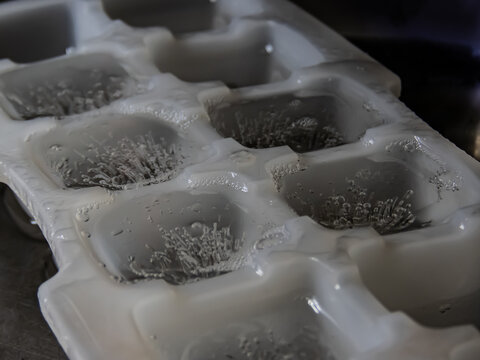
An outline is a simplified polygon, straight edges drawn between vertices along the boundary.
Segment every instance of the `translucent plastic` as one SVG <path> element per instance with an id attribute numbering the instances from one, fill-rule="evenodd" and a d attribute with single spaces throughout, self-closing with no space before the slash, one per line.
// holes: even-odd
<path id="1" fill-rule="evenodd" d="M 435 132 L 398 101 L 400 79 L 302 10 L 283 0 L 161 0 L 50 0 L 13 2 L 0 6 L 0 178 L 15 193 L 5 200 L 26 232 L 34 221 L 50 244 L 59 272 L 40 287 L 38 295 L 42 312 L 69 358 L 130 360 L 285 359 L 332 360 L 472 360 L 480 358 L 479 281 L 480 165 Z M 43 61 L 21 65 L 14 62 Z"/>

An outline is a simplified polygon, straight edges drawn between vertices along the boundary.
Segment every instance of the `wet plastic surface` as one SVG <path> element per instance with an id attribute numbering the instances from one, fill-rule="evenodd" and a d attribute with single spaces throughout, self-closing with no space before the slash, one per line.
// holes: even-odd
<path id="1" fill-rule="evenodd" d="M 282 357 L 330 360 L 389 359 L 471 360 L 480 354 L 477 305 L 480 286 L 478 275 L 480 207 L 480 165 L 435 132 L 397 100 L 401 81 L 392 73 L 308 15 L 285 1 L 218 0 L 214 3 L 189 1 L 180 7 L 166 0 L 156 4 L 189 17 L 199 5 L 206 12 L 193 29 L 178 28 L 150 15 L 149 6 L 128 10 L 134 3 L 86 0 L 68 2 L 51 0 L 39 6 L 64 5 L 75 19 L 75 45 L 65 56 L 29 65 L 20 65 L 7 60 L 0 62 L 1 102 L 0 180 L 11 188 L 40 227 L 52 251 L 60 272 L 40 286 L 38 295 L 43 314 L 70 359 L 212 359 Z M 19 9 L 37 8 L 38 2 L 22 2 Z M 55 94 L 45 108 L 44 89 Z"/>

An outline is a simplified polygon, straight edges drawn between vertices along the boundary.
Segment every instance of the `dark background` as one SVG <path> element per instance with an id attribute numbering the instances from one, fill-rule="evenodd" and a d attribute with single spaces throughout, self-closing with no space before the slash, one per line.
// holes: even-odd
<path id="1" fill-rule="evenodd" d="M 295 0 L 297 4 L 349 39 L 353 43 L 400 76 L 403 86 L 401 99 L 422 118 L 433 127 L 470 154 L 480 160 L 480 136 L 477 141 L 480 114 L 480 89 L 478 85 L 480 78 L 480 1 L 472 0 L 447 1 L 423 0 L 393 0 L 389 1 L 371 0 L 360 1 L 330 0 L 313 1 Z"/>

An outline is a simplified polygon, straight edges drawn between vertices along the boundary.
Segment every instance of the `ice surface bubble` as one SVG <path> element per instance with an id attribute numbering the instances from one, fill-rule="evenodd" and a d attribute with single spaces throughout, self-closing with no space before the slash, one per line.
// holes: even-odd
<path id="1" fill-rule="evenodd" d="M 415 216 L 412 211 L 409 199 L 413 194 L 413 190 L 407 190 L 401 198 L 396 197 L 380 200 L 368 201 L 369 193 L 363 191 L 356 194 L 352 197 L 352 201 L 348 201 L 344 196 L 340 195 L 330 196 L 325 199 L 320 207 L 318 217 L 318 222 L 327 227 L 339 230 L 353 227 L 372 226 L 381 234 L 391 233 L 403 230 L 412 225 L 415 220 Z"/>
<path id="2" fill-rule="evenodd" d="M 49 149 L 49 150 L 53 151 L 57 152 L 55 151 L 60 151 L 62 150 L 62 146 L 57 144 L 53 144 L 55 145 L 51 145 Z"/>
<path id="3" fill-rule="evenodd" d="M 256 242 L 254 246 L 256 250 L 263 250 L 273 248 L 279 246 L 288 240 L 288 233 L 285 227 L 283 226 L 269 229 L 263 232 L 262 237 Z"/>
<path id="4" fill-rule="evenodd" d="M 166 229 L 160 226 L 159 232 L 164 244 L 163 249 L 159 250 L 146 246 L 151 252 L 148 268 L 140 267 L 134 258 L 129 260 L 131 272 L 142 278 L 161 278 L 172 284 L 178 285 L 216 276 L 230 272 L 239 268 L 244 259 L 239 252 L 245 242 L 244 236 L 237 238 L 231 234 L 229 226 L 221 227 L 216 223 L 209 225 L 198 222 L 194 222 L 189 226 L 176 227 L 171 229 Z"/>
<path id="5" fill-rule="evenodd" d="M 198 203 L 194 203 L 196 204 L 193 204 L 189 206 L 188 207 L 189 210 L 196 213 L 200 213 L 202 209 L 202 204 Z"/>
<path id="6" fill-rule="evenodd" d="M 282 95 L 277 97 L 217 105 L 211 104 L 208 109 L 212 124 L 220 135 L 233 138 L 244 146 L 250 148 L 259 149 L 283 146 L 290 146 L 294 151 L 302 153 L 342 145 L 346 142 L 339 128 L 339 123 L 336 118 L 338 111 L 335 104 L 335 99 L 331 96 L 316 96 L 308 98 L 298 98 L 292 95 Z"/>
<path id="7" fill-rule="evenodd" d="M 116 229 L 118 230 L 113 230 L 111 233 L 112 236 L 117 236 L 121 235 L 124 231 L 123 229 Z"/>
<path id="8" fill-rule="evenodd" d="M 308 117 L 304 117 L 297 119 L 286 119 L 280 120 L 279 115 L 274 112 L 270 112 L 262 121 L 255 119 L 239 116 L 237 118 L 237 123 L 238 129 L 233 132 L 232 136 L 243 145 L 250 148 L 269 148 L 287 145 L 297 152 L 305 152 L 314 149 L 320 149 L 342 145 L 344 143 L 342 135 L 332 126 L 321 126 L 315 118 Z"/>
<path id="9" fill-rule="evenodd" d="M 88 209 L 78 209 L 76 212 L 76 219 L 81 222 L 88 222 L 89 220 L 89 214 Z"/>
<path id="10" fill-rule="evenodd" d="M 255 322 L 243 324 L 243 326 L 251 329 L 244 331 L 240 331 L 236 334 L 232 334 L 230 339 L 225 339 L 225 334 L 216 334 L 202 339 L 201 343 L 196 344 L 187 350 L 188 354 L 184 355 L 181 359 L 196 360 L 232 359 L 240 360 L 335 360 L 334 355 L 319 342 L 318 335 L 319 329 L 315 326 L 304 326 L 297 330 L 294 337 L 290 336 L 286 337 L 278 331 L 266 325 Z"/>
<path id="11" fill-rule="evenodd" d="M 294 162 L 288 163 L 282 163 L 274 165 L 270 170 L 270 173 L 276 187 L 277 191 L 280 191 L 281 183 L 282 179 L 289 175 L 291 175 L 301 171 L 303 168 L 302 164 L 298 161 Z"/>
<path id="12" fill-rule="evenodd" d="M 366 180 L 376 175 L 365 169 L 358 172 L 353 179 L 345 179 L 347 187 L 345 193 L 335 193 L 329 196 L 316 193 L 313 189 L 308 189 L 308 196 L 303 195 L 307 189 L 300 183 L 296 184 L 298 190 L 287 195 L 287 199 L 298 201 L 308 210 L 308 215 L 325 227 L 340 230 L 357 227 L 371 226 L 381 234 L 395 233 L 409 228 L 414 224 L 416 217 L 412 209 L 411 199 L 414 193 L 411 189 L 406 190 L 402 196 L 397 196 L 378 198 L 375 191 L 361 185 L 362 180 Z"/>
<path id="13" fill-rule="evenodd" d="M 84 151 L 72 150 L 81 159 L 73 162 L 67 157 L 63 157 L 58 160 L 53 160 L 51 164 L 52 169 L 62 178 L 65 186 L 74 188 L 94 186 L 99 186 L 113 190 L 123 189 L 126 185 L 138 183 L 144 185 L 162 182 L 172 179 L 176 174 L 183 162 L 183 157 L 179 154 L 180 150 L 178 145 L 170 145 L 162 138 L 156 141 L 153 137 L 151 132 L 144 135 L 138 135 L 133 139 L 126 137 L 122 138 L 112 145 L 102 145 L 94 141 L 86 147 Z"/>
<path id="14" fill-rule="evenodd" d="M 440 167 L 435 173 L 435 174 L 429 177 L 429 182 L 436 187 L 438 194 L 439 199 L 442 199 L 442 191 L 448 191 L 455 192 L 461 190 L 463 181 L 463 179 L 460 175 L 456 174 L 451 174 L 451 171 L 444 167 Z"/>
<path id="15" fill-rule="evenodd" d="M 306 328 L 303 328 L 298 337 L 289 342 L 275 335 L 273 330 L 267 330 L 263 333 L 255 334 L 250 334 L 247 336 L 240 336 L 237 340 L 237 345 L 240 351 L 240 355 L 239 359 L 266 360 L 284 360 L 319 359 L 318 355 L 318 351 L 312 342 L 314 342 L 316 338 L 315 334 L 311 334 Z"/>
<path id="16" fill-rule="evenodd" d="M 7 99 L 13 106 L 19 115 L 25 120 L 33 119 L 38 117 L 49 116 L 62 117 L 101 108 L 124 96 L 124 89 L 127 87 L 125 77 L 116 75 L 109 74 L 98 69 L 77 69 L 74 78 L 65 78 L 60 80 L 56 77 L 44 79 L 42 82 L 30 82 L 18 90 L 13 87 L 4 92 Z M 78 82 L 88 83 L 88 86 L 79 86 Z"/>
<path id="17" fill-rule="evenodd" d="M 385 150 L 388 152 L 399 151 L 403 151 L 409 153 L 411 153 L 417 151 L 421 151 L 422 149 L 420 142 L 413 138 L 406 138 L 408 139 L 397 140 L 387 145 L 386 144 Z"/>
<path id="18" fill-rule="evenodd" d="M 442 194 L 444 191 L 455 192 L 461 190 L 463 183 L 463 177 L 458 173 L 451 170 L 445 161 L 444 162 L 437 153 L 418 137 L 408 138 L 395 141 L 386 146 L 386 152 L 399 152 L 412 153 L 417 152 L 423 154 L 431 163 L 434 169 L 433 174 L 428 177 L 428 182 L 436 187 L 439 200 L 443 198 Z"/>

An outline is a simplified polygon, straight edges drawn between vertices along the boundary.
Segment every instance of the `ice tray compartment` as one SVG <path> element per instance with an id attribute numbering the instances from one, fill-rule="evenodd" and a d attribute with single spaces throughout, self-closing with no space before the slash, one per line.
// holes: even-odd
<path id="1" fill-rule="evenodd" d="M 215 27 L 216 13 L 216 2 L 208 0 L 143 0 L 137 1 L 119 0 L 103 0 L 103 7 L 107 14 L 113 19 L 118 19 L 123 21 L 133 27 L 151 27 L 155 26 L 166 27 L 175 34 L 180 34 L 199 31 L 209 30 Z"/>
<path id="2" fill-rule="evenodd" d="M 27 63 L 41 60 L 65 54 L 67 48 L 72 47 L 75 43 L 75 36 L 69 5 L 56 2 L 58 3 L 44 4 L 20 11 L 6 11 L 0 15 L 0 59 L 4 58 L 8 58 L 15 62 L 22 63 Z"/>
<path id="3" fill-rule="evenodd" d="M 397 100 L 400 79 L 287 0 L 248 0 L 27 0 L 0 5 L 0 59 L 7 55 L 17 62 L 45 61 L 22 65 L 3 60 L 0 65 L 0 118 L 4 137 L 0 139 L 0 176 L 37 221 L 51 247 L 60 271 L 39 288 L 39 303 L 47 321 L 71 359 L 181 359 L 185 360 L 278 358 L 327 360 L 354 359 L 477 359 L 480 336 L 473 326 L 451 327 L 460 324 L 480 325 L 479 264 L 479 166 L 432 130 Z"/>
<path id="4" fill-rule="evenodd" d="M 464 213 L 445 224 L 420 231 L 416 240 L 400 239 L 396 242 L 380 243 L 351 251 L 351 256 L 358 266 L 362 278 L 369 290 L 391 311 L 403 311 L 421 324 L 430 327 L 446 327 L 460 325 L 473 325 L 480 329 L 480 282 L 477 275 L 480 260 L 478 238 L 479 227 L 470 216 Z M 472 217 L 478 219 L 478 214 Z"/>
<path id="5" fill-rule="evenodd" d="M 91 235 L 91 242 L 96 254 L 114 276 L 124 280 L 153 279 L 163 279 L 172 284 L 177 285 L 221 275 L 237 269 L 248 262 L 253 248 L 253 243 L 261 238 L 263 226 L 262 218 L 238 205 L 226 195 L 210 193 L 192 193 L 179 191 L 161 196 L 150 196 L 123 203 L 101 219 Z"/>
<path id="6" fill-rule="evenodd" d="M 315 65 L 323 61 L 323 56 L 311 43 L 288 26 L 273 22 L 249 21 L 240 21 L 232 25 L 227 33 L 202 34 L 182 39 L 160 38 L 151 40 L 149 45 L 153 61 L 161 72 L 168 72 L 187 82 L 221 81 L 231 88 L 236 88 L 269 83 L 284 80 L 296 69 Z M 307 56 L 298 56 L 297 47 L 302 49 L 302 53 L 307 52 Z"/>
<path id="7" fill-rule="evenodd" d="M 130 186 L 147 185 L 167 181 L 177 176 L 182 169 L 200 157 L 200 152 L 195 147 L 195 143 L 184 138 L 170 126 L 159 121 L 148 117 L 109 114 L 92 116 L 87 119 L 73 119 L 68 126 L 61 126 L 35 139 L 33 149 L 34 155 L 41 167 L 59 186 L 73 189 L 96 186 L 112 190 L 119 190 Z M 89 121 L 82 125 L 82 121 Z"/>
<path id="8" fill-rule="evenodd" d="M 234 359 L 293 359 L 332 360 L 348 358 L 355 346 L 337 323 L 330 318 L 331 311 L 336 307 L 335 300 L 336 295 L 328 294 L 331 278 L 322 284 L 317 282 L 316 271 L 323 271 L 321 277 L 329 277 L 328 271 L 309 259 L 290 259 L 281 264 L 277 264 L 271 273 L 260 277 L 246 271 L 229 274 L 222 278 L 214 279 L 199 292 L 192 290 L 196 287 L 200 291 L 200 283 L 180 288 L 173 298 L 153 299 L 140 304 L 133 313 L 139 330 L 148 339 L 151 347 L 166 357 L 187 360 Z M 170 312 L 165 312 L 164 301 L 170 303 Z"/>
<path id="9" fill-rule="evenodd" d="M 272 308 L 266 309 L 264 314 L 251 318 L 243 319 L 217 330 L 209 333 L 189 345 L 181 357 L 182 360 L 243 359 L 275 359 L 280 358 L 302 360 L 337 360 L 329 348 L 329 340 L 322 328 L 322 322 L 328 321 L 315 311 L 314 306 L 319 305 L 314 297 L 303 296 L 299 294 L 289 302 L 282 304 L 276 304 Z"/>
<path id="10" fill-rule="evenodd" d="M 20 120 L 29 120 L 34 118 L 51 116 L 62 117 L 101 108 L 120 98 L 130 95 L 134 92 L 134 82 L 119 63 L 112 56 L 104 54 L 91 54 L 49 61 L 40 63 L 8 72 L 0 75 L 0 103 L 13 119 Z"/>
<path id="11" fill-rule="evenodd" d="M 324 90 L 310 90 L 305 92 L 287 93 L 258 98 L 247 98 L 240 96 L 232 96 L 233 100 L 225 99 L 218 103 L 206 106 L 212 125 L 222 137 L 231 137 L 246 147 L 258 149 L 288 145 L 295 151 L 301 153 L 337 146 L 357 141 L 365 133 L 366 129 L 383 124 L 383 120 L 376 118 L 364 109 L 359 95 L 345 89 L 340 92 L 334 90 L 335 86 L 329 86 Z"/>
<path id="12" fill-rule="evenodd" d="M 453 212 L 465 198 L 460 188 L 439 188 L 437 183 L 446 184 L 445 178 L 440 180 L 437 175 L 447 170 L 434 159 L 422 152 L 380 150 L 364 156 L 350 156 L 340 160 L 314 163 L 307 165 L 305 170 L 285 176 L 280 182 L 281 193 L 288 203 L 299 215 L 311 217 L 320 224 L 326 227 L 338 230 L 366 226 L 372 226 L 382 235 L 424 227 L 440 221 Z"/>

